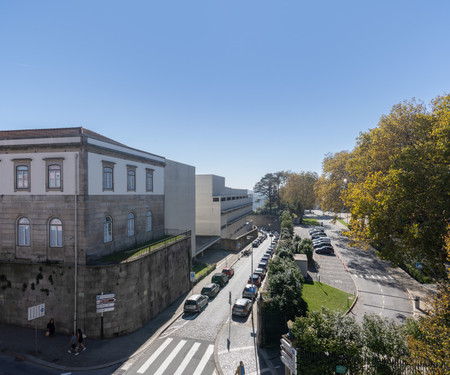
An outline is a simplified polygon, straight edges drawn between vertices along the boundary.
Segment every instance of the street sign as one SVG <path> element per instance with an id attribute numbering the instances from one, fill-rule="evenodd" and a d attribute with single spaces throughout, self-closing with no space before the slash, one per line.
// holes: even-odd
<path id="1" fill-rule="evenodd" d="M 256 288 L 257 287 L 253 286 L 249 288 L 249 292 L 252 294 L 255 294 L 256 290 Z"/>
<path id="2" fill-rule="evenodd" d="M 105 294 L 97 295 L 96 298 L 96 311 L 97 313 L 101 313 L 110 311 L 114 311 L 115 307 L 116 298 L 114 297 L 117 296 L 113 293 L 108 293 L 110 294 Z"/>
<path id="3" fill-rule="evenodd" d="M 190 272 L 190 280 L 191 282 L 195 282 L 195 272 Z"/>
<path id="4" fill-rule="evenodd" d="M 28 308 L 28 320 L 33 320 L 37 318 L 41 317 L 45 315 L 45 302 L 44 304 L 36 305 Z"/>
<path id="5" fill-rule="evenodd" d="M 423 269 L 423 264 L 419 262 L 416 263 L 416 268 L 419 269 Z"/>
<path id="6" fill-rule="evenodd" d="M 282 337 L 280 346 L 281 350 L 281 359 L 282 361 L 289 370 L 295 375 L 297 375 L 297 351 L 292 345 L 290 341 Z"/>

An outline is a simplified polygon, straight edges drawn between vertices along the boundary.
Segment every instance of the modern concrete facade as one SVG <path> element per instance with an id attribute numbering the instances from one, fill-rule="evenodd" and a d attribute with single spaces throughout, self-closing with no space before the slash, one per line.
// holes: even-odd
<path id="1" fill-rule="evenodd" d="M 190 265 L 194 234 L 184 233 L 182 241 L 165 255 L 163 250 L 158 250 L 157 263 L 148 266 L 148 275 L 143 279 L 138 275 L 121 278 L 121 286 L 109 277 L 109 290 L 85 290 L 103 282 L 96 276 L 107 275 L 102 271 L 92 274 L 92 267 L 98 264 L 99 259 L 117 252 L 135 249 L 169 234 L 195 229 L 195 167 L 167 160 L 161 156 L 134 149 L 84 128 L 67 128 L 11 131 L 0 131 L 0 271 L 0 280 L 8 280 L 0 292 L 0 318 L 8 316 L 13 324 L 22 324 L 20 306 L 41 302 L 46 302 L 61 309 L 53 314 L 66 323 L 65 315 L 74 317 L 81 312 L 85 294 L 120 291 L 132 293 L 138 282 L 145 282 L 138 287 L 143 293 L 154 292 L 147 299 L 151 306 L 163 301 L 157 308 L 133 307 L 136 311 L 141 311 L 140 324 L 188 289 Z M 47 271 L 49 280 L 41 280 L 41 285 L 49 282 L 53 286 L 59 272 L 63 283 L 56 288 L 45 286 L 37 289 L 42 271 L 26 276 L 17 272 L 19 265 L 35 265 L 39 271 L 44 265 L 55 268 Z M 85 319 L 91 319 L 92 307 L 85 307 Z M 170 275 L 171 286 L 164 286 L 165 277 Z M 161 298 L 160 293 L 170 293 L 169 298 Z M 155 292 L 154 285 L 161 285 L 161 291 Z M 126 306 L 122 307 L 121 316 L 126 316 Z M 67 297 L 55 301 L 55 295 Z M 96 282 L 87 285 L 87 278 Z M 148 263 L 148 259 L 137 262 Z M 62 288 L 68 292 L 60 294 Z M 153 272 L 156 265 L 158 272 Z"/>
<path id="2" fill-rule="evenodd" d="M 196 232 L 197 236 L 216 236 L 225 239 L 234 239 L 248 232 L 252 229 L 252 223 L 247 221 L 247 215 L 252 212 L 252 197 L 246 189 L 237 189 L 226 187 L 224 177 L 213 175 L 196 175 Z"/>
<path id="3" fill-rule="evenodd" d="M 195 167 L 166 159 L 165 178 L 164 184 L 165 188 L 165 224 L 166 230 L 188 230 L 192 232 L 191 242 L 191 247 L 194 251 L 196 247 L 195 238 L 196 229 L 195 224 Z"/>

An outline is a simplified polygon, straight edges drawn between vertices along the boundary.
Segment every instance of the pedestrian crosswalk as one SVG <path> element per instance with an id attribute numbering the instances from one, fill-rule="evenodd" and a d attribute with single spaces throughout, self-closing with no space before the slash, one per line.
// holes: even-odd
<path id="1" fill-rule="evenodd" d="M 197 375 L 217 375 L 216 373 L 213 355 L 214 345 L 208 342 L 202 342 L 174 337 L 168 337 L 163 340 L 159 340 L 153 344 L 156 349 L 149 356 L 141 355 L 135 364 L 125 363 L 120 369 L 125 373 L 156 375 L 186 375 L 190 374 Z M 149 351 L 150 354 L 152 348 Z"/>
<path id="2" fill-rule="evenodd" d="M 394 278 L 388 275 L 383 275 L 367 274 L 357 273 L 353 273 L 352 275 L 357 278 L 367 279 L 384 280 L 394 280 Z"/>

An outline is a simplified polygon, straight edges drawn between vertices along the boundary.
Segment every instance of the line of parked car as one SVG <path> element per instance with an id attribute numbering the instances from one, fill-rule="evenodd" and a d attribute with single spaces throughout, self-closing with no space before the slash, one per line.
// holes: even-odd
<path id="1" fill-rule="evenodd" d="M 231 267 L 226 267 L 221 270 L 223 271 L 214 274 L 211 279 L 211 283 L 208 284 L 203 287 L 200 294 L 195 294 L 189 297 L 185 302 L 183 311 L 186 313 L 195 313 L 200 312 L 205 309 L 211 299 L 215 298 L 223 287 L 227 284 L 229 280 L 234 274 L 234 269 Z"/>
<path id="2" fill-rule="evenodd" d="M 331 243 L 331 239 L 327 236 L 323 227 L 316 227 L 309 230 L 309 233 L 311 237 L 313 247 L 316 253 L 321 254 L 334 254 L 334 249 Z"/>
<path id="3" fill-rule="evenodd" d="M 238 316 L 247 316 L 251 311 L 254 299 L 257 297 L 259 287 L 261 286 L 262 282 L 266 275 L 267 271 L 268 262 L 272 256 L 274 247 L 277 241 L 278 241 L 278 237 L 274 237 L 273 241 L 266 252 L 262 257 L 257 267 L 249 278 L 247 283 L 242 293 L 242 298 L 237 299 L 234 304 L 232 310 L 232 314 Z"/>

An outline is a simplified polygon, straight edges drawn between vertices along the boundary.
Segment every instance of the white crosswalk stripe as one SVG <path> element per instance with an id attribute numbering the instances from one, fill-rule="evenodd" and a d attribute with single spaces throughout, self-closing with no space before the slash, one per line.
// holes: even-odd
<path id="1" fill-rule="evenodd" d="M 172 375 L 181 375 L 186 373 L 186 371 L 195 375 L 200 375 L 204 372 L 213 375 L 217 373 L 210 362 L 213 355 L 214 348 L 213 344 L 197 342 L 193 340 L 185 340 L 181 339 L 177 344 L 177 338 L 166 338 L 158 348 L 144 363 L 137 371 L 138 374 L 166 375 L 170 373 Z M 129 366 L 123 370 L 131 369 Z M 173 368 L 177 365 L 177 368 Z"/>
<path id="2" fill-rule="evenodd" d="M 187 366 L 190 361 L 197 351 L 200 346 L 200 343 L 196 342 L 192 347 L 188 353 L 185 357 L 180 365 L 174 375 L 181 375 Z"/>
<path id="3" fill-rule="evenodd" d="M 353 276 L 357 278 L 367 279 L 371 279 L 390 280 L 394 280 L 394 278 L 392 276 L 388 275 L 387 276 L 383 275 L 363 274 L 359 273 L 354 273 Z"/>
<path id="4" fill-rule="evenodd" d="M 159 355 L 163 352 L 165 348 L 169 345 L 172 340 L 172 338 L 167 338 L 164 342 L 143 365 L 139 368 L 137 372 L 140 374 L 144 374 L 145 372 Z"/>

